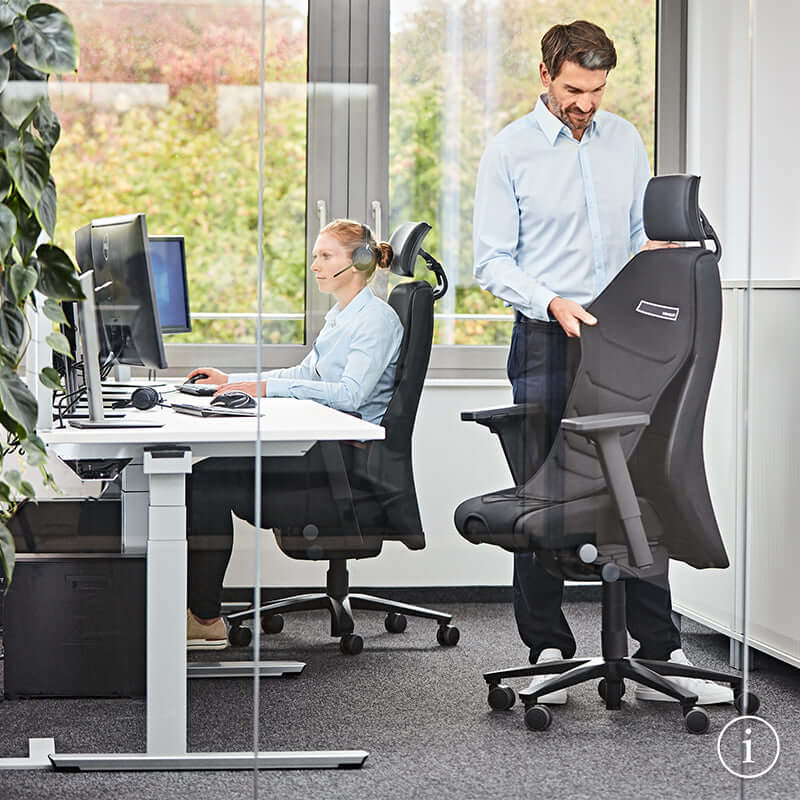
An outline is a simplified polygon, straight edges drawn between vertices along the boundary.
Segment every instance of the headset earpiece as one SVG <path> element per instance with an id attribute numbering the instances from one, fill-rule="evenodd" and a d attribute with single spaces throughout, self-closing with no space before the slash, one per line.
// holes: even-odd
<path id="1" fill-rule="evenodd" d="M 362 271 L 367 271 L 375 266 L 377 259 L 377 252 L 369 243 L 370 233 L 369 229 L 366 225 L 362 225 L 364 233 L 364 243 L 359 245 L 353 252 L 352 257 L 352 266 Z"/>
<path id="2" fill-rule="evenodd" d="M 164 404 L 164 399 L 154 388 L 145 386 L 134 390 L 129 400 L 119 401 L 113 404 L 113 408 L 117 409 L 132 406 L 139 410 L 148 410 L 153 408 L 157 405 Z"/>

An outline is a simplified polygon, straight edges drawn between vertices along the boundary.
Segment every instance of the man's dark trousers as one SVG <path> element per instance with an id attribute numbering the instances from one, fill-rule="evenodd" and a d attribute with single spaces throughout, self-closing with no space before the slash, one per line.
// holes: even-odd
<path id="1" fill-rule="evenodd" d="M 558 323 L 532 320 L 516 312 L 507 370 L 512 385 L 514 403 L 536 403 L 546 408 L 543 423 L 525 443 L 533 472 L 542 463 L 554 441 L 566 404 L 568 393 L 580 359 L 579 339 L 569 339 Z M 516 553 L 514 557 L 514 610 L 520 637 L 530 649 L 530 662 L 535 663 L 544 648 L 557 648 L 566 659 L 575 656 L 576 643 L 562 609 L 563 579 L 554 577 L 537 565 L 531 553 Z M 634 657 L 665 661 L 672 651 L 681 647 L 680 635 L 671 618 L 671 598 L 667 582 L 664 586 L 641 580 L 626 580 L 626 608 L 628 631 L 641 644 Z"/>

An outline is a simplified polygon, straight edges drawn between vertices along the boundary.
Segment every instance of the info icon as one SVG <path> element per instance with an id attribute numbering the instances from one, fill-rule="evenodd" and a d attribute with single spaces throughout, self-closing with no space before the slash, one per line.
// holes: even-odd
<path id="1" fill-rule="evenodd" d="M 771 724 L 757 716 L 739 716 L 727 723 L 720 733 L 717 743 L 717 753 L 722 764 L 730 773 L 739 778 L 750 779 L 761 777 L 770 771 L 776 764 L 780 753 L 780 742 L 777 732 Z"/>

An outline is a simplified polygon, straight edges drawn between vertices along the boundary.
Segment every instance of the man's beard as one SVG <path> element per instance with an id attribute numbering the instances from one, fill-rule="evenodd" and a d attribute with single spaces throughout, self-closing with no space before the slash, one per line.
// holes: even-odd
<path id="1" fill-rule="evenodd" d="M 585 130 L 591 122 L 595 114 L 596 110 L 576 121 L 573 117 L 572 119 L 563 108 L 552 96 L 548 94 L 547 99 L 547 106 L 570 130 L 577 131 Z"/>

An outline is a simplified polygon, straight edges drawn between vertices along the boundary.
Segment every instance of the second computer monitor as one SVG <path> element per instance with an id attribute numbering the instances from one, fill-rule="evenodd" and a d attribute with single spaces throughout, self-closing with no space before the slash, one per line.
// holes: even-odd
<path id="1" fill-rule="evenodd" d="M 184 243 L 184 237 L 179 235 L 163 236 L 154 236 L 150 235 L 150 254 L 162 333 L 187 333 L 191 331 Z"/>

